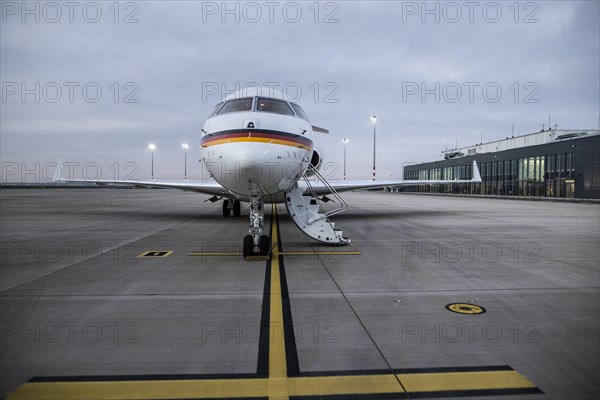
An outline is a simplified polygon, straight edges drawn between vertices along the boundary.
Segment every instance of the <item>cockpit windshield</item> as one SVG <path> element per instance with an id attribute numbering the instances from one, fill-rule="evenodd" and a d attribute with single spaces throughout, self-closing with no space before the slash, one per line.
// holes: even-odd
<path id="1" fill-rule="evenodd" d="M 223 102 L 221 102 L 216 105 L 211 113 L 210 112 L 209 118 L 212 117 L 217 114 L 217 112 L 221 107 L 223 104 Z"/>
<path id="2" fill-rule="evenodd" d="M 221 109 L 216 113 L 219 115 L 235 112 L 248 111 L 252 110 L 253 98 L 242 98 L 244 99 L 239 99 L 227 101 Z"/>
<path id="3" fill-rule="evenodd" d="M 297 104 L 293 103 L 289 103 L 283 100 L 262 97 L 258 97 L 256 100 L 256 111 L 276 113 L 281 115 L 296 116 L 307 121 L 309 120 L 303 109 Z M 251 111 L 253 110 L 253 102 L 254 98 L 242 98 L 221 102 L 216 105 L 209 118 L 218 115 L 236 112 Z"/>
<path id="4" fill-rule="evenodd" d="M 259 97 L 257 104 L 257 111 L 270 112 L 279 114 L 284 115 L 289 115 L 293 116 L 294 114 L 292 110 L 286 102 L 281 100 Z"/>
<path id="5" fill-rule="evenodd" d="M 302 108 L 298 105 L 294 103 L 290 103 L 297 116 L 307 121 L 308 121 L 308 118 Z"/>

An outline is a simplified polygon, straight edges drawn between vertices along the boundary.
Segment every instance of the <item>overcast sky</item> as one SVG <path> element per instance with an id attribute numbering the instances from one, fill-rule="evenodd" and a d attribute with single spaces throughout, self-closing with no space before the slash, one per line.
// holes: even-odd
<path id="1" fill-rule="evenodd" d="M 183 2 L 151 1 L 124 2 L 115 7 L 113 2 L 2 2 L 1 41 L 1 156 L 4 174 L 11 180 L 20 180 L 25 169 L 36 171 L 36 163 L 41 164 L 37 178 L 44 179 L 44 165 L 62 158 L 80 175 L 85 165 L 100 164 L 104 179 L 111 179 L 118 164 L 121 178 L 133 169 L 125 168 L 127 162 L 140 166 L 135 178 L 149 178 L 151 155 L 147 144 L 155 142 L 155 177 L 179 179 L 183 177 L 183 142 L 188 142 L 188 177 L 199 178 L 198 147 L 202 122 L 220 98 L 239 87 L 256 83 L 272 85 L 303 106 L 313 124 L 328 128 L 331 134 L 317 136 L 317 147 L 328 161 L 342 165 L 344 136 L 348 138 L 348 179 L 370 178 L 374 127 L 369 117 L 377 114 L 377 177 L 401 177 L 402 163 L 438 160 L 444 147 L 463 146 L 510 136 L 513 123 L 516 135 L 547 129 L 549 113 L 560 129 L 598 129 L 600 106 L 600 10 L 598 1 L 472 2 L 334 2 Z"/>

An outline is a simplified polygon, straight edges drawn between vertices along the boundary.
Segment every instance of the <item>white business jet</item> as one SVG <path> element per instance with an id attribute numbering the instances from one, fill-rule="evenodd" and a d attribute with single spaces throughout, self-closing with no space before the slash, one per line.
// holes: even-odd
<path id="1" fill-rule="evenodd" d="M 96 181 L 97 184 L 132 184 L 144 187 L 173 188 L 210 194 L 212 202 L 223 200 L 223 216 L 240 216 L 240 202 L 248 202 L 250 206 L 250 220 L 249 233 L 243 240 L 243 257 L 268 254 L 269 248 L 269 238 L 263 234 L 264 203 L 285 203 L 289 214 L 296 225 L 306 234 L 319 242 L 342 245 L 350 242 L 328 217 L 347 210 L 347 205 L 338 192 L 367 188 L 398 187 L 409 185 L 482 182 L 475 160 L 473 164 L 471 180 L 345 180 L 330 184 L 319 172 L 322 162 L 321 154 L 314 148 L 314 133 L 328 133 L 328 130 L 311 125 L 302 108 L 296 103 L 286 100 L 282 93 L 270 88 L 254 87 L 235 92 L 217 104 L 201 130 L 200 147 L 201 160 L 214 181 L 170 180 Z M 321 203 L 333 200 L 326 196 L 332 196 L 340 207 L 326 212 Z M 62 168 L 57 168 L 55 180 L 62 181 Z"/>

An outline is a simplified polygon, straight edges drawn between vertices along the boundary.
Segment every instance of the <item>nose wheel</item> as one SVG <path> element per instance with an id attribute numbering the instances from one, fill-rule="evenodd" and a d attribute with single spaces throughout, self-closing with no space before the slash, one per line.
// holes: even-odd
<path id="1" fill-rule="evenodd" d="M 269 243 L 269 237 L 265 235 L 261 235 L 259 241 L 259 250 L 257 253 L 254 248 L 254 241 L 252 235 L 245 235 L 243 243 L 243 254 L 244 258 L 256 256 L 267 256 L 269 252 L 270 248 Z"/>
<path id="2" fill-rule="evenodd" d="M 245 236 L 243 242 L 243 256 L 247 259 L 257 256 L 267 256 L 269 251 L 269 236 L 263 235 L 264 225 L 263 227 L 264 215 L 263 200 L 261 196 L 251 196 L 250 203 L 250 216 L 249 235 Z"/>

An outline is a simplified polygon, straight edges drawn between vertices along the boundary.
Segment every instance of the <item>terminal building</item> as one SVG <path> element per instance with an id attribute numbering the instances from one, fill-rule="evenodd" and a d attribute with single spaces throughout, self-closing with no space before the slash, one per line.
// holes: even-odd
<path id="1" fill-rule="evenodd" d="M 482 183 L 431 185 L 407 186 L 402 189 L 407 192 L 419 192 L 518 196 L 560 197 L 569 198 L 600 198 L 600 130 L 561 130 L 554 128 L 534 133 L 507 138 L 487 143 L 480 143 L 470 146 L 442 151 L 443 160 L 404 166 L 404 180 L 424 179 L 435 180 L 472 179 L 472 161 L 476 159 L 482 178 Z"/>

